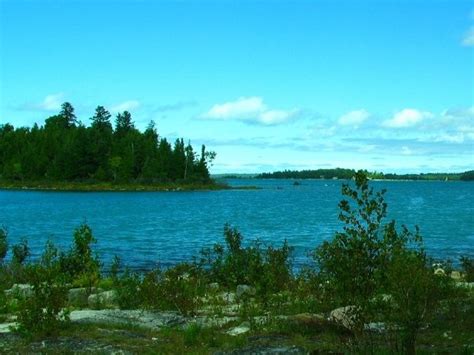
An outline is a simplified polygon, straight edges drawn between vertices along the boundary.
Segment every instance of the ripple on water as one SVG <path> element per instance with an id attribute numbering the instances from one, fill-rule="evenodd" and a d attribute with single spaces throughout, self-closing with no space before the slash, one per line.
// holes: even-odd
<path id="1" fill-rule="evenodd" d="M 262 186 L 262 190 L 177 193 L 67 193 L 50 192 L 0 191 L 0 225 L 8 226 L 10 242 L 14 244 L 23 236 L 27 238 L 34 254 L 38 256 L 48 238 L 66 249 L 71 243 L 73 229 L 85 220 L 91 226 L 98 241 L 97 248 L 106 263 L 118 254 L 126 264 L 137 266 L 158 261 L 167 264 L 185 260 L 198 253 L 201 248 L 218 242 L 223 243 L 223 225 L 229 223 L 241 231 L 247 242 L 259 238 L 266 243 L 278 246 L 286 239 L 295 247 L 295 261 L 299 263 L 306 259 L 307 253 L 342 229 L 342 225 L 338 218 L 338 203 L 341 198 L 340 189 L 341 182 L 325 181 L 303 181 L 301 186 L 294 187 L 290 180 L 253 180 L 249 182 L 239 179 L 238 184 L 249 184 Z M 412 231 L 415 225 L 419 225 L 429 254 L 439 257 L 447 257 L 474 252 L 474 220 L 473 216 L 474 184 L 451 183 L 397 182 L 374 182 L 375 189 L 387 188 L 388 218 L 397 220 L 398 225 L 406 224 Z"/>

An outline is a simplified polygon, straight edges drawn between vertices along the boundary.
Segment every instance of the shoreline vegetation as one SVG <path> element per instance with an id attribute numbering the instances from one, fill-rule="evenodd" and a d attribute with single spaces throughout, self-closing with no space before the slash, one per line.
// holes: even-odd
<path id="1" fill-rule="evenodd" d="M 419 229 L 412 231 L 386 220 L 387 208 L 384 198 L 385 191 L 374 191 L 363 171 L 358 171 L 353 181 L 342 184 L 342 199 L 339 204 L 341 228 L 331 239 L 314 246 L 313 262 L 298 271 L 293 269 L 292 247 L 286 242 L 279 246 L 262 244 L 257 241 L 246 242 L 238 229 L 225 224 L 223 242 L 204 249 L 190 261 L 140 272 L 129 269 L 117 257 L 106 271 L 94 249 L 95 239 L 90 227 L 84 224 L 75 229 L 70 249 L 61 250 L 48 241 L 39 260 L 31 261 L 27 239 L 9 247 L 7 229 L 0 228 L 0 342 L 5 352 L 12 353 L 48 352 L 59 353 L 109 353 L 114 352 L 139 353 L 145 348 L 151 353 L 197 353 L 201 354 L 288 353 L 298 354 L 317 353 L 472 353 L 474 346 L 474 258 L 462 257 L 459 270 L 454 269 L 449 261 L 434 261 L 426 255 Z"/>
<path id="2" fill-rule="evenodd" d="M 296 170 L 275 171 L 275 172 L 251 175 L 252 178 L 265 179 L 321 179 L 325 180 L 338 179 L 348 180 L 353 178 L 356 174 L 356 170 L 350 169 L 337 168 L 335 169 Z M 474 170 L 467 171 L 459 173 L 431 173 L 409 174 L 401 174 L 377 172 L 372 172 L 364 170 L 365 175 L 371 180 L 380 181 L 386 180 L 391 181 L 474 181 Z M 239 175 L 234 175 L 235 178 L 239 178 Z M 228 176 L 232 176 L 230 173 Z"/>
<path id="3" fill-rule="evenodd" d="M 130 184 L 126 184 L 103 182 L 96 183 L 74 182 L 36 182 L 14 181 L 0 181 L 0 190 L 25 190 L 44 191 L 99 192 L 158 192 L 171 191 L 175 192 L 180 191 L 207 191 L 233 189 L 233 188 L 224 183 L 211 181 L 207 183 L 158 183 L 154 184 L 152 183 L 144 184 L 140 183 Z"/>

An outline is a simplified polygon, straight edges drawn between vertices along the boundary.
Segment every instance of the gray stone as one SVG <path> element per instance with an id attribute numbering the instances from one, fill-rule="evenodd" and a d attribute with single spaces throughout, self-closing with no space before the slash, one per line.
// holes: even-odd
<path id="1" fill-rule="evenodd" d="M 89 307 L 94 309 L 103 308 L 114 308 L 118 306 L 118 302 L 117 304 L 118 298 L 117 291 L 115 290 L 111 290 L 107 291 L 104 291 L 96 294 L 92 294 L 88 296 L 88 303 Z"/>
<path id="2" fill-rule="evenodd" d="M 23 298 L 21 299 L 32 297 L 33 293 L 33 286 L 28 284 L 14 284 L 11 289 L 7 290 L 5 290 L 5 295 L 8 297 L 19 298 Z"/>
<path id="3" fill-rule="evenodd" d="M 460 281 L 462 278 L 461 273 L 458 271 L 452 271 L 450 276 L 452 276 L 450 277 L 456 281 Z"/>
<path id="4" fill-rule="evenodd" d="M 306 326 L 310 326 L 314 327 L 325 326 L 327 323 L 327 319 L 321 314 L 303 313 L 299 313 L 301 314 L 292 315 L 287 317 L 287 319 L 295 323 Z"/>
<path id="5" fill-rule="evenodd" d="M 223 301 L 229 304 L 234 303 L 236 298 L 236 297 L 235 293 L 229 292 L 223 292 L 219 294 L 219 298 Z"/>
<path id="6" fill-rule="evenodd" d="M 237 298 L 240 298 L 245 295 L 252 296 L 253 296 L 256 294 L 256 290 L 255 288 L 248 285 L 238 285 L 236 289 L 236 294 Z"/>
<path id="7" fill-rule="evenodd" d="M 154 312 L 138 310 L 115 310 L 108 309 L 104 310 L 82 310 L 72 311 L 70 314 L 70 318 L 72 322 L 83 323 L 95 323 L 118 324 L 127 324 L 157 330 L 163 327 L 183 326 L 186 322 L 186 318 L 180 315 L 176 312 Z"/>
<path id="8" fill-rule="evenodd" d="M 331 311 L 329 316 L 329 320 L 346 328 L 350 330 L 354 327 L 355 321 L 356 312 L 357 308 L 354 306 L 347 306 L 343 307 L 340 307 Z"/>
<path id="9" fill-rule="evenodd" d="M 279 346 L 278 345 L 272 346 L 258 345 L 256 346 L 248 346 L 240 349 L 236 349 L 229 351 L 225 351 L 215 352 L 214 355 L 253 355 L 257 354 L 262 355 L 285 354 L 294 354 L 301 355 L 309 353 L 305 350 L 296 346 L 287 346 L 283 345 Z"/>
<path id="10" fill-rule="evenodd" d="M 13 330 L 11 329 L 14 328 L 19 324 L 15 323 L 3 323 L 1 324 L 0 325 L 0 333 L 9 333 Z"/>
<path id="11" fill-rule="evenodd" d="M 459 287 L 465 288 L 468 289 L 474 289 L 474 282 L 458 282 L 455 284 Z"/>
<path id="12" fill-rule="evenodd" d="M 370 331 L 378 333 L 382 333 L 386 331 L 386 327 L 385 323 L 381 322 L 372 322 L 364 325 L 364 329 Z"/>
<path id="13" fill-rule="evenodd" d="M 237 336 L 243 334 L 244 334 L 250 331 L 250 326 L 249 322 L 243 322 L 243 323 L 236 327 L 232 328 L 226 332 L 229 335 L 233 336 Z"/>
<path id="14" fill-rule="evenodd" d="M 90 288 L 73 288 L 68 291 L 68 304 L 75 307 L 84 307 L 88 306 L 88 297 L 92 294 L 96 293 L 98 290 L 94 287 Z"/>

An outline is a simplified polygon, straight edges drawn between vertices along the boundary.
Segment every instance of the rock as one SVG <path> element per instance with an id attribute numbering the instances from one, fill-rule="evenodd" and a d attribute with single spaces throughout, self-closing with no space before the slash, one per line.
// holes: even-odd
<path id="1" fill-rule="evenodd" d="M 255 346 L 249 346 L 242 348 L 229 351 L 225 351 L 215 352 L 214 355 L 253 355 L 257 354 L 262 355 L 285 354 L 305 355 L 309 352 L 302 348 L 296 346 L 274 345 L 257 345 Z"/>
<path id="2" fill-rule="evenodd" d="M 344 306 L 346 307 L 341 307 L 334 310 L 330 312 L 329 321 L 331 321 L 340 325 L 350 330 L 354 327 L 355 321 L 355 313 L 357 308 L 354 306 Z"/>
<path id="3" fill-rule="evenodd" d="M 288 317 L 288 321 L 289 320 L 303 326 L 312 326 L 310 327 L 319 326 L 323 326 L 327 323 L 327 319 L 321 314 L 304 313 L 300 313 L 300 314 L 293 315 Z"/>
<path id="4" fill-rule="evenodd" d="M 236 294 L 237 298 L 240 298 L 245 295 L 253 296 L 256 294 L 256 290 L 255 288 L 248 285 L 238 285 L 236 289 Z"/>
<path id="5" fill-rule="evenodd" d="M 70 321 L 78 323 L 97 323 L 120 324 L 125 324 L 142 327 L 149 329 L 157 330 L 164 327 L 184 326 L 186 323 L 186 318 L 175 312 L 154 312 L 138 310 L 117 310 L 108 309 L 104 310 L 82 310 L 72 311 L 70 314 Z"/>
<path id="6" fill-rule="evenodd" d="M 445 270 L 441 268 L 438 268 L 434 270 L 434 274 L 440 276 L 445 276 L 446 274 Z"/>
<path id="7" fill-rule="evenodd" d="M 98 290 L 94 287 L 90 288 L 73 288 L 68 291 L 68 304 L 75 307 L 84 307 L 88 306 L 88 298 L 90 295 L 95 293 L 99 291 L 100 293 L 100 290 Z"/>
<path id="8" fill-rule="evenodd" d="M 234 303 L 235 303 L 236 296 L 235 293 L 229 292 L 223 292 L 219 294 L 219 298 L 223 301 L 229 304 Z"/>
<path id="9" fill-rule="evenodd" d="M 28 284 L 14 284 L 11 289 L 7 290 L 5 290 L 5 295 L 8 297 L 19 298 L 23 298 L 21 299 L 32 297 L 33 293 L 33 286 Z"/>
<path id="10" fill-rule="evenodd" d="M 92 294 L 88 296 L 88 304 L 90 308 L 95 308 L 93 309 L 102 308 L 114 308 L 118 306 L 118 295 L 116 290 L 111 290 L 107 291 L 104 291 L 96 294 Z"/>
<path id="11" fill-rule="evenodd" d="M 460 281 L 462 278 L 461 273 L 458 271 L 452 271 L 450 276 L 452 276 L 450 277 L 456 281 Z"/>
<path id="12" fill-rule="evenodd" d="M 248 322 L 243 322 L 243 323 L 236 327 L 232 328 L 226 332 L 229 335 L 233 336 L 237 336 L 243 334 L 244 334 L 250 331 L 250 323 Z"/>
<path id="13" fill-rule="evenodd" d="M 14 328 L 19 324 L 15 323 L 3 323 L 1 324 L 0 325 L 0 333 L 9 333 L 13 330 L 11 329 Z"/>
<path id="14" fill-rule="evenodd" d="M 456 282 L 456 286 L 468 289 L 474 289 L 474 282 Z"/>
<path id="15" fill-rule="evenodd" d="M 385 323 L 381 322 L 372 322 L 364 325 L 364 329 L 370 331 L 378 333 L 383 333 L 386 329 L 386 327 Z"/>

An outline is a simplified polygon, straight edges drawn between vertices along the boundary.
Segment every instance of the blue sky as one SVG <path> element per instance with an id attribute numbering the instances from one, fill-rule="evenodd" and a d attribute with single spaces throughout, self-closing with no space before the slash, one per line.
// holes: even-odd
<path id="1" fill-rule="evenodd" d="M 390 172 L 461 171 L 474 168 L 474 10 L 471 1 L 449 0 L 401 0 L 321 1 L 313 0 L 207 1 L 41 0 L 0 0 L 0 123 L 9 122 L 16 126 L 30 126 L 57 112 L 61 103 L 67 100 L 73 104 L 80 119 L 87 125 L 96 105 L 105 105 L 112 113 L 129 109 L 138 128 L 144 128 L 151 119 L 156 122 L 159 134 L 170 139 L 184 137 L 196 145 L 204 143 L 218 154 L 211 172 L 249 172 L 336 167 L 359 168 Z"/>

